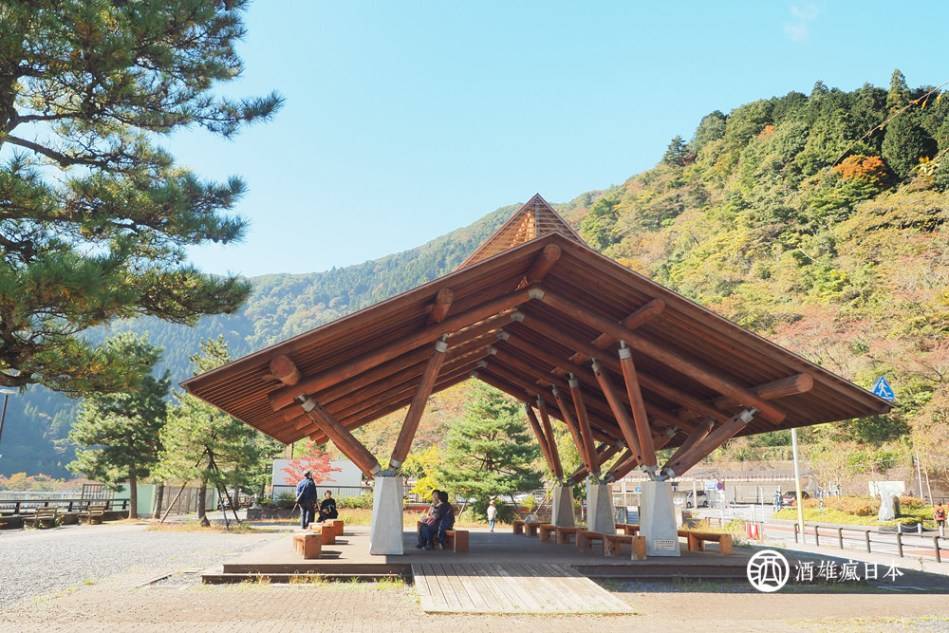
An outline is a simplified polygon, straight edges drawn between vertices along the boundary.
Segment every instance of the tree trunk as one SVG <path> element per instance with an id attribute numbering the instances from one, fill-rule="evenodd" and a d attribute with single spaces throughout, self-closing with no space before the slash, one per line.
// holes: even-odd
<path id="1" fill-rule="evenodd" d="M 206 515 L 207 482 L 202 480 L 198 493 L 197 510 L 198 518 L 202 526 L 208 527 L 210 523 Z"/>
<path id="2" fill-rule="evenodd" d="M 138 497 L 137 482 L 137 478 L 135 474 L 130 472 L 128 480 L 129 490 L 130 504 L 128 516 L 129 519 L 138 519 L 137 506 Z"/>
<path id="3" fill-rule="evenodd" d="M 153 518 L 158 519 L 161 517 L 165 485 L 164 482 L 156 484 L 155 499 L 154 510 L 153 514 Z"/>

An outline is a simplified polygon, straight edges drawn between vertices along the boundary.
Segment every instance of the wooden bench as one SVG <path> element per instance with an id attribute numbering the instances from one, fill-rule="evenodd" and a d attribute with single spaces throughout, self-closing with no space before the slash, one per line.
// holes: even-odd
<path id="1" fill-rule="evenodd" d="M 545 523 L 539 525 L 538 529 L 539 537 L 540 542 L 551 542 L 551 535 L 555 533 L 557 528 L 554 524 Z"/>
<path id="2" fill-rule="evenodd" d="M 320 558 L 322 545 L 321 544 L 321 535 L 314 533 L 295 534 L 293 540 L 294 550 L 301 555 L 303 559 L 307 560 Z"/>
<path id="3" fill-rule="evenodd" d="M 606 535 L 602 533 L 586 530 L 582 530 L 576 533 L 576 547 L 582 552 L 588 552 L 592 551 L 592 545 L 594 541 L 598 541 L 605 542 Z"/>
<path id="4" fill-rule="evenodd" d="M 512 523 L 513 534 L 518 535 L 523 535 L 524 533 L 525 521 L 520 519 L 515 519 Z"/>
<path id="5" fill-rule="evenodd" d="M 465 553 L 469 552 L 469 531 L 465 530 L 446 530 L 445 533 L 446 539 L 445 548 L 457 553 Z"/>
<path id="6" fill-rule="evenodd" d="M 639 532 L 639 525 L 637 524 L 617 523 L 615 526 L 618 533 L 621 532 L 625 535 L 637 535 Z"/>
<path id="7" fill-rule="evenodd" d="M 24 524 L 29 524 L 36 528 L 49 527 L 56 527 L 58 516 L 58 508 L 41 507 L 36 509 L 31 517 L 23 518 Z"/>
<path id="8" fill-rule="evenodd" d="M 631 546 L 631 558 L 634 560 L 644 560 L 646 557 L 646 546 L 645 537 L 639 535 L 621 534 L 603 535 L 603 555 L 606 557 L 616 557 L 621 546 L 627 544 Z"/>
<path id="9" fill-rule="evenodd" d="M 108 506 L 105 504 L 90 504 L 87 508 L 85 512 L 81 514 L 81 518 L 89 525 L 98 525 L 103 523 L 105 514 Z"/>
<path id="10" fill-rule="evenodd" d="M 573 539 L 575 543 L 576 536 L 579 532 L 584 531 L 584 528 L 572 527 L 555 527 L 556 535 L 556 540 L 557 544 L 567 544 L 569 539 Z"/>
<path id="11" fill-rule="evenodd" d="M 320 543 L 324 545 L 329 544 L 335 544 L 336 531 L 331 527 L 316 523 L 311 524 L 310 528 L 313 533 L 318 535 L 320 539 Z"/>
<path id="12" fill-rule="evenodd" d="M 698 552 L 705 551 L 705 541 L 716 542 L 719 544 L 719 552 L 723 555 L 728 555 L 732 553 L 733 540 L 731 534 L 694 530 L 679 529 L 678 536 L 687 538 L 689 552 Z"/>
<path id="13" fill-rule="evenodd" d="M 339 519 L 327 519 L 320 523 L 314 524 L 322 527 L 323 530 L 331 532 L 336 537 L 343 536 L 344 528 L 344 521 Z"/>

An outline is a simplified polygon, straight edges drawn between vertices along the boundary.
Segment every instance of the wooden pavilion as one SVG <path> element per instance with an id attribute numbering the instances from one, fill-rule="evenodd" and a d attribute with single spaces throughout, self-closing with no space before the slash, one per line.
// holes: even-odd
<path id="1" fill-rule="evenodd" d="M 481 380 L 524 402 L 526 417 L 557 482 L 555 521 L 572 521 L 568 485 L 589 477 L 592 528 L 610 531 L 613 526 L 605 484 L 639 467 L 647 472 L 655 485 L 644 491 L 643 515 L 656 515 L 656 534 L 670 533 L 671 491 L 666 479 L 682 474 L 732 437 L 888 412 L 890 403 L 597 253 L 537 194 L 453 272 L 414 289 L 183 382 L 187 391 L 285 443 L 305 438 L 332 442 L 376 483 L 372 547 L 386 553 L 401 553 L 401 480 L 397 474 L 410 449 L 429 395 L 470 378 Z M 388 464 L 382 466 L 351 432 L 407 405 L 408 411 Z M 577 473 L 564 473 L 553 437 L 554 418 L 567 425 L 584 465 Z M 660 465 L 656 450 L 674 448 L 670 458 Z"/>

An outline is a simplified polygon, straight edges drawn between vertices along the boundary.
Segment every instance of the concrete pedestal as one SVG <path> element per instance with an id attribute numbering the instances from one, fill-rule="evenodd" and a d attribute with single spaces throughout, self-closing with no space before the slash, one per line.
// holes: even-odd
<path id="1" fill-rule="evenodd" d="M 647 556 L 680 556 L 672 486 L 669 481 L 646 481 L 641 483 L 640 507 L 639 509 L 640 533 L 645 539 Z"/>
<path id="2" fill-rule="evenodd" d="M 374 480 L 373 503 L 370 536 L 370 554 L 377 555 L 403 555 L 403 483 L 400 476 L 383 476 L 377 475 Z"/>
<path id="3" fill-rule="evenodd" d="M 588 513 L 587 520 L 587 530 L 607 534 L 616 534 L 614 519 L 615 514 L 610 491 L 608 484 L 596 482 L 588 479 L 587 484 L 587 509 Z"/>
<path id="4" fill-rule="evenodd" d="M 556 484 L 552 490 L 552 508 L 551 523 L 556 526 L 561 527 L 575 527 L 575 521 L 572 492 L 571 488 Z"/>

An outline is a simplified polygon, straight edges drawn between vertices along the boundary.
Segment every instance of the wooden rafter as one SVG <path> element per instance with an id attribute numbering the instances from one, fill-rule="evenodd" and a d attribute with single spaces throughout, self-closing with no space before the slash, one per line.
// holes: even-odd
<path id="1" fill-rule="evenodd" d="M 590 458 L 590 471 L 594 476 L 599 477 L 600 473 L 600 464 L 595 449 L 588 413 L 583 395 L 576 378 L 571 376 L 568 381 L 569 390 L 572 401 L 573 400 L 577 423 L 583 443 Z"/>
<path id="2" fill-rule="evenodd" d="M 602 464 L 606 463 L 620 451 L 624 450 L 620 444 L 610 444 L 602 443 L 597 448 L 598 462 Z M 585 463 L 575 470 L 566 480 L 565 485 L 575 485 L 589 474 L 589 469 Z"/>
<path id="3" fill-rule="evenodd" d="M 542 455 L 551 473 L 555 473 L 555 464 L 548 440 L 536 415 L 530 402 L 525 400 L 523 403 L 527 420 L 532 431 L 540 447 Z"/>
<path id="4" fill-rule="evenodd" d="M 635 426 L 623 404 L 620 400 L 610 381 L 597 362 L 592 360 L 593 372 L 602 392 L 610 407 L 622 433 L 629 451 L 639 460 L 643 459 L 642 450 Z"/>
<path id="5" fill-rule="evenodd" d="M 297 397 L 322 390 L 350 378 L 423 345 L 431 343 L 445 335 L 475 324 L 519 305 L 531 299 L 533 294 L 530 289 L 522 289 L 485 303 L 464 313 L 424 328 L 413 335 L 409 335 L 353 360 L 317 375 L 303 378 L 297 385 L 283 388 L 269 397 L 275 411 L 290 405 Z"/>
<path id="6" fill-rule="evenodd" d="M 317 425 L 349 459 L 359 467 L 366 475 L 371 477 L 381 470 L 378 462 L 368 449 L 331 415 L 320 407 L 320 405 L 311 399 L 304 399 L 300 404 Z"/>
<path id="7" fill-rule="evenodd" d="M 448 314 L 454 299 L 454 292 L 449 288 L 443 288 L 438 291 L 430 309 L 427 321 L 430 325 L 442 322 Z"/>
<path id="8" fill-rule="evenodd" d="M 739 432 L 753 419 L 753 414 L 745 409 L 724 424 L 717 427 L 696 443 L 688 450 L 683 453 L 674 461 L 670 460 L 663 468 L 663 472 L 669 476 L 675 476 L 685 472 Z"/>

